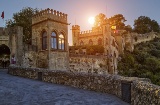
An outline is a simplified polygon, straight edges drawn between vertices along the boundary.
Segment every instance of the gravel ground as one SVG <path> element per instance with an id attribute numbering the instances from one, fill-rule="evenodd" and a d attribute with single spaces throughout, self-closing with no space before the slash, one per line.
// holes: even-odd
<path id="1" fill-rule="evenodd" d="M 0 105 L 129 105 L 129 104 L 124 102 L 118 98 L 113 95 L 101 93 L 96 93 L 98 92 L 84 90 L 71 87 L 62 85 L 48 83 L 30 79 L 14 76 L 7 74 L 7 69 L 0 69 Z"/>

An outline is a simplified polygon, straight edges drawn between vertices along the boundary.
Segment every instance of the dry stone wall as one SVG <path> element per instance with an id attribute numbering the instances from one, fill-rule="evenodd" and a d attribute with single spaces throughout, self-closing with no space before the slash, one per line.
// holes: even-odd
<path id="1" fill-rule="evenodd" d="M 134 102 L 134 105 L 160 105 L 160 86 L 154 85 L 149 82 L 139 81 L 135 82 L 133 82 L 132 87 L 132 97 L 135 97 L 131 100 L 133 104 Z"/>
<path id="2" fill-rule="evenodd" d="M 151 84 L 148 80 L 148 79 L 133 78 L 129 77 L 124 77 L 116 75 L 108 75 L 85 73 L 75 73 L 67 71 L 59 71 L 61 70 L 50 71 L 46 69 L 34 68 L 25 68 L 14 66 L 13 65 L 9 67 L 8 72 L 9 74 L 33 79 L 37 79 L 41 78 L 43 82 L 44 81 L 47 82 L 60 84 L 67 85 L 79 88 L 96 91 L 99 92 L 107 93 L 115 95 L 120 98 L 122 99 L 122 82 L 126 81 L 131 83 L 131 105 L 160 105 L 160 86 L 158 86 Z M 39 73 L 41 73 L 40 77 L 39 74 Z"/>

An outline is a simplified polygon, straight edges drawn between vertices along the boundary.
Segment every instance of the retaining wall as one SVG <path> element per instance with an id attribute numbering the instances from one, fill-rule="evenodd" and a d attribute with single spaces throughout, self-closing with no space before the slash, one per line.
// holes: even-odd
<path id="1" fill-rule="evenodd" d="M 150 83 L 148 79 L 134 78 L 127 77 L 123 77 L 118 75 L 110 75 L 90 74 L 76 73 L 72 73 L 68 71 L 59 71 L 61 70 L 50 71 L 46 69 L 32 68 L 25 68 L 13 66 L 10 66 L 8 69 L 8 73 L 12 75 L 20 76 L 22 77 L 34 79 L 38 79 L 47 82 L 60 84 L 67 85 L 83 89 L 91 90 L 99 92 L 107 93 L 115 95 L 123 100 L 124 100 L 122 94 L 122 81 L 124 84 L 124 80 L 127 84 L 127 82 L 131 84 L 131 91 L 130 89 L 131 95 L 131 101 L 128 103 L 131 103 L 131 105 L 160 105 L 160 86 L 154 85 Z M 39 74 L 40 72 L 41 76 Z"/>

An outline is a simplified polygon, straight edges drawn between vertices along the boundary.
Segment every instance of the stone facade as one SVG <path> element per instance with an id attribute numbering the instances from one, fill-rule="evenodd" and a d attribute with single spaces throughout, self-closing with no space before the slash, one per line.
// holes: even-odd
<path id="1" fill-rule="evenodd" d="M 99 74 L 108 74 L 109 71 L 107 71 L 108 69 L 107 63 L 108 63 L 107 59 L 106 59 L 102 56 L 84 55 L 86 56 L 82 55 L 84 56 L 80 55 L 79 56 L 77 55 L 70 55 L 69 61 L 70 69 L 68 69 L 72 72 L 82 72 L 88 74 L 88 73 Z"/>
<path id="2" fill-rule="evenodd" d="M 0 45 L 5 44 L 7 47 L 9 43 L 9 36 L 7 34 L 7 30 L 5 28 L 1 27 L 0 28 Z"/>
<path id="3" fill-rule="evenodd" d="M 134 49 L 134 45 L 138 44 L 139 43 L 148 41 L 152 40 L 156 37 L 157 37 L 156 33 L 152 32 L 145 34 L 130 33 L 124 34 L 127 32 L 124 30 L 116 30 L 111 29 L 111 27 L 107 21 L 105 25 L 104 23 L 103 26 L 101 28 L 93 27 L 92 30 L 84 31 L 80 31 L 80 26 L 78 25 L 73 25 L 72 27 L 72 31 L 73 45 L 75 46 L 92 45 L 102 45 L 104 48 L 104 58 L 106 58 L 107 59 L 109 63 L 107 63 L 108 69 L 107 71 L 111 71 L 108 73 L 117 74 L 118 72 L 117 68 L 119 57 L 120 54 L 124 54 L 124 50 L 133 51 Z M 76 50 L 75 53 L 76 54 L 80 54 L 80 50 Z"/>
<path id="4" fill-rule="evenodd" d="M 24 51 L 23 48 L 24 50 L 23 37 L 23 28 L 19 26 L 14 26 L 16 27 L 11 27 L 7 29 L 9 37 L 9 45 L 8 43 L 10 50 L 11 54 L 10 55 L 10 62 L 13 55 L 14 56 L 15 56 L 16 61 L 16 65 L 21 66 L 22 65 L 23 57 L 22 56 L 24 55 Z"/>
<path id="5" fill-rule="evenodd" d="M 28 51 L 30 52 L 25 52 L 23 58 L 23 62 L 22 66 L 25 67 L 36 67 L 37 65 L 37 61 L 36 63 L 37 59 L 37 55 L 36 52 L 32 51 Z M 42 63 L 41 65 L 43 65 Z M 42 59 L 42 61 L 43 61 L 43 60 Z"/>
<path id="6" fill-rule="evenodd" d="M 68 42 L 68 31 L 67 14 L 54 10 L 48 8 L 48 9 L 43 10 L 36 14 L 32 17 L 32 45 L 28 45 L 24 43 L 23 42 L 23 28 L 18 26 L 15 27 L 11 27 L 4 30 L 0 28 L 0 40 L 2 39 L 5 40 L 10 49 L 11 54 L 10 55 L 10 60 L 14 54 L 16 61 L 15 65 L 19 66 L 28 67 L 46 68 L 52 70 L 67 70 L 69 69 L 69 65 Z M 1 35 L 2 33 L 3 34 L 5 33 L 7 34 L 5 38 L 3 37 L 6 35 Z M 0 44 L 2 43 L 5 44 L 4 41 L 0 41 Z"/>
<path id="7" fill-rule="evenodd" d="M 148 79 L 139 78 L 131 77 L 124 77 L 116 75 L 112 75 L 108 74 L 108 75 L 97 74 L 93 74 L 89 73 L 90 74 L 82 73 L 78 73 L 66 71 L 54 70 L 56 71 L 51 71 L 47 69 L 29 68 L 20 67 L 14 66 L 10 66 L 8 70 L 8 72 L 9 74 L 23 77 L 28 78 L 34 79 L 38 79 L 46 82 L 55 83 L 65 85 L 67 85 L 83 89 L 91 90 L 99 92 L 107 93 L 112 94 L 122 99 L 123 99 L 122 83 L 127 82 L 129 82 L 131 85 L 131 89 L 129 90 L 131 93 L 131 97 L 130 101 L 131 105 L 160 105 L 160 87 L 155 85 L 151 84 Z"/>
<path id="8" fill-rule="evenodd" d="M 157 33 L 153 32 L 149 32 L 151 33 L 142 34 L 132 33 L 128 33 L 124 35 L 125 45 L 126 50 L 131 51 L 135 50 L 134 49 L 134 45 L 138 44 L 142 42 L 146 42 L 152 40 L 157 37 L 158 37 Z"/>
<path id="9" fill-rule="evenodd" d="M 110 73 L 115 74 L 117 73 L 117 66 L 119 53 L 118 44 L 117 45 L 116 40 L 113 36 L 114 34 L 110 27 L 109 23 L 108 22 L 100 28 L 93 27 L 92 30 L 86 31 L 84 31 L 80 32 L 80 26 L 76 25 L 73 25 L 72 28 L 72 32 L 73 44 L 74 46 L 91 45 L 102 45 L 104 48 L 104 53 L 103 55 L 108 57 L 109 58 L 103 57 L 106 58 L 108 61 L 108 71 L 110 71 Z M 117 36 L 117 38 L 120 37 L 122 36 Z M 119 46 L 123 47 L 122 45 Z M 123 43 L 118 43 L 121 44 Z"/>
<path id="10" fill-rule="evenodd" d="M 44 68 L 47 68 L 51 70 L 68 70 L 69 67 L 68 62 L 68 31 L 67 14 L 54 10 L 47 8 L 49 9 L 43 10 L 41 11 L 34 16 L 33 15 L 32 22 L 32 45 L 37 46 L 38 51 L 37 52 L 38 56 L 37 60 L 38 64 L 37 68 L 44 64 Z M 44 33 L 46 33 L 46 40 L 43 36 Z M 63 35 L 62 40 L 60 36 L 60 35 Z M 45 49 L 42 47 L 46 46 L 46 48 Z M 55 36 L 52 36 L 53 35 Z"/>
<path id="11" fill-rule="evenodd" d="M 5 28 L 0 27 L 0 45 L 4 44 L 4 45 L 8 46 L 8 47 L 10 51 L 10 56 L 15 55 L 18 60 L 18 56 L 20 60 L 21 61 L 17 61 L 17 62 L 20 66 L 21 64 L 22 59 L 21 59 L 23 54 L 23 28 L 19 26 L 13 26 L 15 27 Z"/>

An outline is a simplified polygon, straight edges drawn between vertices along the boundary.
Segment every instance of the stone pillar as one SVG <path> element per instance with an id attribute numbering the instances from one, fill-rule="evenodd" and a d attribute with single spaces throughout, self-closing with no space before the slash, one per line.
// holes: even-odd
<path id="1" fill-rule="evenodd" d="M 23 28 L 19 26 L 16 27 L 17 32 L 16 37 L 16 48 L 17 46 L 16 55 L 16 65 L 21 66 L 22 65 L 23 57 L 23 52 L 24 54 L 23 47 Z"/>
<path id="2" fill-rule="evenodd" d="M 24 52 L 23 47 L 23 28 L 19 26 L 15 26 L 17 27 L 10 28 L 9 31 L 10 35 L 9 33 L 10 37 L 9 38 L 10 43 L 9 41 L 10 52 L 11 51 L 10 57 L 11 59 L 14 54 L 16 61 L 16 65 L 21 66 L 23 61 L 23 56 Z"/>

